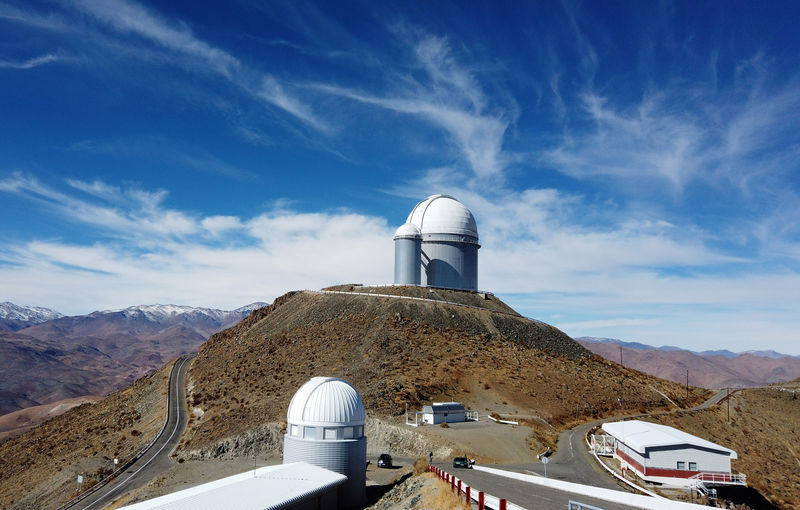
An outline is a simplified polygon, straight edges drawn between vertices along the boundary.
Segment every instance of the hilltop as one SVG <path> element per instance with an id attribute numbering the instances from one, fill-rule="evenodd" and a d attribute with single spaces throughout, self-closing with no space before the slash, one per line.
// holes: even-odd
<path id="1" fill-rule="evenodd" d="M 234 439 L 270 422 L 280 431 L 292 395 L 310 376 L 323 375 L 342 377 L 356 385 L 371 416 L 399 422 L 406 409 L 416 409 L 434 400 L 457 400 L 483 413 L 513 413 L 527 418 L 533 429 L 530 446 L 553 445 L 559 429 L 578 420 L 635 410 L 673 407 L 673 402 L 695 404 L 708 395 L 708 391 L 693 388 L 687 400 L 686 387 L 619 366 L 591 353 L 555 327 L 520 316 L 496 297 L 472 292 L 406 287 L 378 287 L 342 286 L 328 289 L 347 293 L 291 292 L 279 298 L 270 306 L 258 310 L 234 327 L 212 336 L 201 348 L 188 373 L 190 406 L 196 415 L 190 422 L 181 448 L 182 456 L 210 456 L 227 450 Z M 368 294 L 395 294 L 400 298 L 374 296 Z M 433 301 L 412 300 L 423 295 Z"/>

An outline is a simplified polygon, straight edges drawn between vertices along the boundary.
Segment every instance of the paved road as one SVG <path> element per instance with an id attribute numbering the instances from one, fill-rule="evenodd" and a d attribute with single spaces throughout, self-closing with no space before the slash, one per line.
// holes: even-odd
<path id="1" fill-rule="evenodd" d="M 191 358 L 187 356 L 179 359 L 175 364 L 170 374 L 167 421 L 162 433 L 144 455 L 107 485 L 93 494 L 69 508 L 84 510 L 100 510 L 111 503 L 120 496 L 131 490 L 142 486 L 169 468 L 172 462 L 169 456 L 177 444 L 185 428 L 188 419 L 186 411 L 185 398 L 185 377 L 187 365 Z"/>
<path id="2" fill-rule="evenodd" d="M 453 469 L 451 463 L 444 463 L 434 462 L 435 465 L 462 480 L 476 490 L 483 491 L 493 496 L 506 499 L 510 502 L 527 509 L 566 509 L 570 500 L 606 510 L 629 510 L 637 508 L 558 490 L 471 469 Z M 550 473 L 548 465 L 548 478 Z"/>
<path id="3" fill-rule="evenodd" d="M 547 477 L 602 488 L 633 491 L 631 488 L 611 476 L 599 465 L 589 451 L 584 439 L 590 429 L 608 420 L 604 419 L 583 424 L 560 434 L 557 445 L 557 451 L 549 457 L 547 468 Z M 535 486 L 525 482 L 471 470 L 454 470 L 450 463 L 435 463 L 434 464 L 462 479 L 468 484 L 495 496 L 504 497 L 516 504 L 528 508 L 565 508 L 570 499 L 608 510 L 627 509 L 631 507 L 585 497 L 566 492 Z M 495 468 L 529 474 L 544 475 L 544 466 L 540 461 L 526 464 L 500 465 L 487 465 Z M 706 409 L 720 402 L 727 394 L 727 390 L 721 390 L 703 403 L 688 410 L 689 411 Z M 682 408 L 653 414 L 662 414 L 687 411 Z"/>

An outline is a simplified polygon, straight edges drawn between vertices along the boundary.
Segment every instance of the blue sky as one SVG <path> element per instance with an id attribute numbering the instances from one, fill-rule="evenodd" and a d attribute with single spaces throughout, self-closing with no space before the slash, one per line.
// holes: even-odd
<path id="1" fill-rule="evenodd" d="M 771 349 L 800 355 L 800 39 L 800 7 L 794 2 L 396 2 L 223 2 L 215 4 L 78 0 L 48 3 L 0 2 L 0 299 L 76 314 L 143 303 L 171 303 L 232 308 L 257 300 L 269 301 L 288 290 L 346 282 L 391 283 L 392 234 L 418 200 L 439 191 L 456 196 L 475 213 L 481 235 L 480 288 L 495 292 L 522 313 L 556 325 L 572 336 L 592 335 L 701 349 Z"/>

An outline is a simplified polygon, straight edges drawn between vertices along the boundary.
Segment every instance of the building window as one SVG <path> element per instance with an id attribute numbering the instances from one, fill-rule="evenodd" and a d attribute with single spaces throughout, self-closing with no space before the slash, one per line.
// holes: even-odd
<path id="1" fill-rule="evenodd" d="M 354 435 L 354 429 L 351 425 L 350 427 L 345 427 L 343 433 L 343 438 L 346 439 L 353 439 Z"/>
<path id="2" fill-rule="evenodd" d="M 334 428 L 325 428 L 324 431 L 324 440 L 336 440 L 337 436 L 336 429 Z"/>
<path id="3" fill-rule="evenodd" d="M 697 463 L 695 462 L 689 462 L 689 471 L 697 471 Z"/>
<path id="4" fill-rule="evenodd" d="M 685 462 L 683 461 L 677 461 L 677 470 L 681 470 L 681 471 L 685 470 Z"/>
<path id="5" fill-rule="evenodd" d="M 299 434 L 299 429 L 298 425 L 293 425 L 295 424 L 291 425 L 291 436 L 298 436 Z"/>
<path id="6" fill-rule="evenodd" d="M 308 426 L 304 427 L 304 436 L 302 436 L 306 439 L 316 439 L 316 427 L 311 427 Z"/>

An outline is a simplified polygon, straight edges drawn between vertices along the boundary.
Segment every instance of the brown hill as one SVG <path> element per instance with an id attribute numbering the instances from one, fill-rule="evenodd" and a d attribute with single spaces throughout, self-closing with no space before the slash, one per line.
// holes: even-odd
<path id="1" fill-rule="evenodd" d="M 94 403 L 103 399 L 101 397 L 86 396 L 82 397 L 69 398 L 48 404 L 29 407 L 10 413 L 0 416 L 0 442 L 7 438 L 20 434 L 47 420 L 55 417 L 75 407 L 88 403 Z"/>
<path id="2" fill-rule="evenodd" d="M 146 445 L 163 425 L 170 364 L 153 374 L 143 377 L 127 388 L 111 395 L 96 404 L 82 404 L 22 434 L 0 443 L 0 508 L 9 509 L 56 508 L 76 495 L 76 476 L 82 473 L 85 479 L 84 488 L 88 488 L 111 471 L 113 458 L 118 458 L 123 462 Z"/>
<path id="3" fill-rule="evenodd" d="M 536 441 L 552 444 L 558 429 L 577 419 L 640 409 L 671 407 L 664 395 L 677 402 L 686 404 L 686 389 L 681 385 L 659 380 L 593 355 L 556 328 L 543 323 L 522 318 L 495 297 L 460 291 L 437 291 L 435 299 L 491 308 L 487 310 L 443 303 L 363 295 L 371 293 L 430 294 L 426 288 L 353 288 L 356 293 L 342 294 L 299 292 L 286 294 L 269 307 L 258 310 L 240 324 L 213 336 L 202 346 L 189 372 L 190 404 L 201 418 L 191 419 L 182 447 L 185 455 L 214 451 L 224 439 L 239 436 L 267 422 L 283 423 L 291 396 L 306 380 L 315 375 L 340 376 L 352 382 L 359 391 L 371 416 L 398 416 L 433 400 L 458 400 L 484 413 L 512 409 L 536 422 Z M 700 402 L 707 392 L 693 389 L 688 402 Z"/>
<path id="4" fill-rule="evenodd" d="M 761 356 L 751 353 L 733 354 L 729 356 L 698 353 L 681 349 L 633 348 L 609 341 L 593 341 L 578 338 L 579 343 L 593 352 L 607 359 L 619 362 L 621 347 L 623 364 L 660 378 L 685 383 L 687 369 L 689 373 L 689 383 L 696 386 L 708 388 L 736 388 L 760 386 L 793 379 L 800 376 L 800 358 L 788 356 Z"/>
<path id="5" fill-rule="evenodd" d="M 89 394 L 106 394 L 112 388 L 118 388 L 132 383 L 135 378 L 128 377 L 121 363 L 110 358 L 97 349 L 86 345 L 62 346 L 53 341 L 42 340 L 20 333 L 0 332 L 0 357 L 3 361 L 3 370 L 0 376 L 0 415 L 28 407 Z"/>

